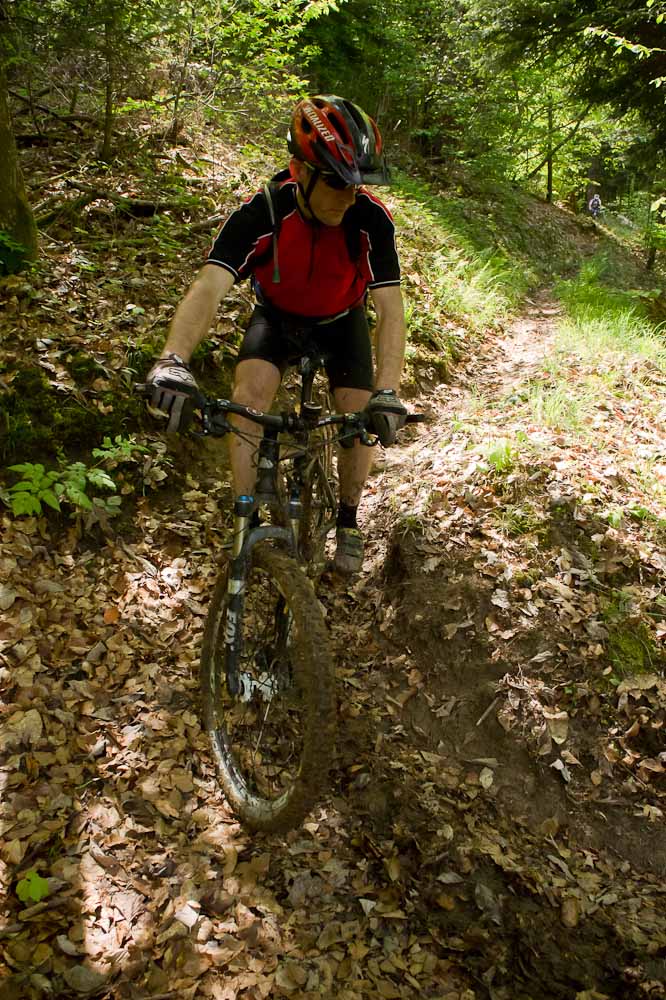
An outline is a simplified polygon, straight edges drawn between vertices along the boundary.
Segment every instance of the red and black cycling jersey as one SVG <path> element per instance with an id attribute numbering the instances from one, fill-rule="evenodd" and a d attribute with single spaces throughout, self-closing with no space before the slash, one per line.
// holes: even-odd
<path id="1" fill-rule="evenodd" d="M 362 302 L 367 289 L 400 284 L 400 271 L 392 217 L 382 202 L 365 188 L 360 188 L 354 204 L 347 210 L 342 225 L 334 227 L 311 223 L 304 218 L 297 205 L 297 184 L 289 176 L 284 180 L 278 174 L 273 201 L 277 225 L 273 226 L 265 193 L 259 192 L 234 211 L 221 228 L 211 248 L 206 262 L 224 267 L 239 281 L 252 276 L 259 301 L 283 312 L 305 317 L 320 318 L 336 316 Z M 279 281 L 274 281 L 273 238 L 274 228 L 278 238 Z"/>

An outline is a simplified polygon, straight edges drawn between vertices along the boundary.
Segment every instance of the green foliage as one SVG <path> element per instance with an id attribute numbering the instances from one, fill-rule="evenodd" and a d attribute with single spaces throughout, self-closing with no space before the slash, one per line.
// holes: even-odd
<path id="1" fill-rule="evenodd" d="M 184 117 L 196 110 L 236 128 L 247 125 L 248 119 L 272 131 L 276 109 L 305 86 L 297 64 L 308 55 L 302 37 L 309 23 L 337 8 L 334 0 L 202 0 L 59 0 L 46 4 L 30 0 L 17 0 L 17 15 L 13 21 L 12 65 L 33 92 L 48 93 L 51 105 L 58 113 L 71 112 L 78 102 L 80 110 L 97 113 L 104 107 L 108 125 L 110 113 L 169 115 L 168 137 L 176 138 Z M 267 112 L 272 116 L 270 123 L 262 120 Z"/>
<path id="2" fill-rule="evenodd" d="M 521 505 L 505 504 L 499 508 L 496 514 L 496 519 L 501 528 L 511 537 L 516 537 L 537 532 L 543 529 L 543 518 L 530 502 L 525 502 Z"/>
<path id="3" fill-rule="evenodd" d="M 585 388 L 578 390 L 575 384 L 569 384 L 565 373 L 554 372 L 552 385 L 537 385 L 530 388 L 527 399 L 527 404 L 536 424 L 559 430 L 584 434 L 592 405 L 590 397 Z"/>
<path id="4" fill-rule="evenodd" d="M 417 213 L 421 223 L 436 228 L 441 237 L 435 268 L 438 281 L 450 287 L 451 311 L 457 314 L 456 299 L 467 300 L 460 308 L 479 329 L 506 316 L 522 299 L 528 289 L 555 274 L 561 274 L 571 267 L 571 244 L 563 239 L 558 219 L 550 223 L 540 212 L 538 225 L 531 222 L 532 199 L 501 179 L 468 170 L 461 182 L 436 193 L 421 182 L 402 173 L 397 174 L 394 188 L 402 196 L 397 218 L 399 231 L 405 215 L 408 232 L 414 232 Z"/>
<path id="5" fill-rule="evenodd" d="M 137 454 L 142 453 L 146 453 L 147 449 L 143 446 L 137 445 L 134 438 L 123 438 L 118 436 L 112 441 L 109 437 L 105 437 L 101 448 L 94 448 L 92 451 L 92 456 L 106 463 L 112 468 L 123 462 L 130 462 L 135 460 Z"/>
<path id="6" fill-rule="evenodd" d="M 643 0 L 626 0 L 621 4 L 595 0 L 580 0 L 576 3 L 563 4 L 558 0 L 508 0 L 499 7 L 472 0 L 475 10 L 493 44 L 501 46 L 507 63 L 515 65 L 537 58 L 542 65 L 551 66 L 559 59 L 565 59 L 569 68 L 567 88 L 583 101 L 596 105 L 611 104 L 622 114 L 633 108 L 662 136 L 666 133 L 666 106 L 655 81 L 664 75 L 666 64 L 664 56 L 663 31 L 657 19 L 663 15 L 663 2 L 650 4 Z"/>
<path id="7" fill-rule="evenodd" d="M 488 119 L 476 88 L 479 82 L 473 62 L 473 46 L 468 25 L 464 24 L 465 1 L 431 0 L 426 4 L 405 0 L 349 0 L 336 11 L 312 25 L 304 37 L 314 46 L 309 67 L 320 91 L 343 93 L 356 100 L 383 123 L 400 121 L 404 129 L 424 152 L 436 155 L 444 151 L 459 152 L 463 133 L 478 150 L 484 144 L 479 135 Z"/>
<path id="8" fill-rule="evenodd" d="M 609 658 L 613 667 L 612 683 L 617 684 L 621 679 L 650 671 L 659 655 L 649 630 L 644 622 L 640 620 L 635 602 L 635 596 L 630 590 L 611 590 L 606 598 L 602 616 L 608 628 L 608 638 L 607 642 Z"/>
<path id="9" fill-rule="evenodd" d="M 584 34 L 601 39 L 614 48 L 616 56 L 621 51 L 629 52 L 642 61 L 663 53 L 663 48 L 641 44 L 620 36 L 607 29 L 594 26 L 585 27 Z M 666 82 L 666 76 L 658 76 L 648 82 L 658 88 Z M 655 15 L 655 22 L 660 25 L 666 16 L 663 10 Z M 647 0 L 647 8 L 655 6 L 655 0 Z"/>
<path id="10" fill-rule="evenodd" d="M 0 276 L 13 274 L 21 270 L 26 259 L 29 254 L 28 248 L 16 240 L 7 232 L 0 230 Z"/>
<path id="11" fill-rule="evenodd" d="M 10 466 L 9 471 L 20 474 L 21 479 L 0 495 L 16 517 L 23 516 L 42 515 L 45 506 L 60 512 L 64 503 L 75 514 L 91 511 L 96 507 L 109 517 L 118 513 L 121 502 L 120 497 L 102 498 L 94 495 L 100 491 L 117 492 L 117 484 L 108 471 L 123 463 L 134 462 L 139 454 L 146 453 L 148 449 L 137 444 L 134 439 L 124 439 L 119 436 L 113 441 L 105 437 L 102 447 L 93 449 L 92 456 L 98 459 L 97 465 L 89 466 L 82 462 L 67 463 L 61 459 L 58 469 L 46 470 L 42 463 L 22 463 Z M 103 462 L 108 469 L 100 467 Z"/>
<path id="12" fill-rule="evenodd" d="M 36 870 L 30 869 L 22 879 L 18 881 L 16 888 L 16 892 L 20 901 L 26 904 L 30 904 L 37 903 L 48 896 L 50 891 L 48 880 L 44 879 Z"/>
<path id="13" fill-rule="evenodd" d="M 46 472 L 42 464 L 24 463 L 10 466 L 9 471 L 20 473 L 24 478 L 8 490 L 11 509 L 14 516 L 41 514 L 43 503 L 60 512 L 60 497 L 64 491 L 63 483 L 59 482 L 60 474 L 56 471 Z"/>
<path id="14" fill-rule="evenodd" d="M 498 474 L 504 474 L 510 472 L 515 466 L 518 455 L 518 453 L 513 444 L 507 439 L 499 439 L 499 440 L 487 443 L 484 449 L 484 458 L 486 463 Z"/>
<path id="15" fill-rule="evenodd" d="M 580 74 L 572 70 L 571 52 L 567 47 L 544 60 L 540 42 L 548 37 L 550 10 L 556 1 L 539 5 L 517 0 L 499 7 L 476 0 L 431 0 L 427 5 L 409 0 L 349 0 L 336 12 L 312 25 L 305 36 L 318 48 L 309 65 L 320 89 L 347 93 L 379 118 L 380 126 L 392 129 L 396 123 L 424 155 L 446 163 L 465 163 L 489 174 L 531 181 L 545 194 L 549 160 L 554 197 L 584 199 L 583 179 L 594 162 L 604 156 L 622 154 L 639 129 L 631 116 L 619 125 L 585 93 L 579 94 L 576 87 Z M 534 27 L 531 41 L 539 50 L 537 58 L 525 59 L 522 20 L 531 16 Z M 588 52 L 595 44 L 591 38 L 582 48 Z"/>

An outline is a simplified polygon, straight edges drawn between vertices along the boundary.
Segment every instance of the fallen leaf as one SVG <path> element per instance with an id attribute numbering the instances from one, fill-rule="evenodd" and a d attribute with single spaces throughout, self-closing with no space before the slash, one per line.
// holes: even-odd
<path id="1" fill-rule="evenodd" d="M 72 957 L 76 957 L 84 953 L 74 942 L 64 935 L 58 935 L 56 938 L 56 942 L 59 948 L 66 954 Z"/>
<path id="2" fill-rule="evenodd" d="M 307 981 L 308 975 L 307 971 L 301 966 L 294 962 L 289 962 L 277 969 L 275 976 L 275 982 L 278 987 L 288 993 L 298 990 L 300 991 Z"/>
<path id="3" fill-rule="evenodd" d="M 35 708 L 25 712 L 21 711 L 15 712 L 8 718 L 4 720 L 2 730 L 0 734 L 0 751 L 12 749 L 21 744 L 34 745 L 41 739 L 43 731 L 43 723 L 39 712 Z"/>
<path id="4" fill-rule="evenodd" d="M 557 759 L 549 765 L 558 771 L 559 771 L 563 779 L 567 783 L 571 781 L 571 774 L 565 764 L 561 759 Z"/>
<path id="5" fill-rule="evenodd" d="M 18 593 L 12 588 L 5 584 L 0 583 L 0 610 L 8 610 L 13 604 L 18 596 Z"/>
<path id="6" fill-rule="evenodd" d="M 493 771 L 488 767 L 484 767 L 481 771 L 479 777 L 479 782 L 484 789 L 488 789 L 492 786 L 494 779 Z"/>
<path id="7" fill-rule="evenodd" d="M 566 741 L 568 733 L 568 725 L 569 717 L 566 711 L 551 711 L 547 709 L 543 709 L 543 714 L 546 719 L 549 732 L 551 737 L 556 744 L 561 745 Z"/>
<path id="8" fill-rule="evenodd" d="M 580 910 L 579 901 L 574 897 L 568 897 L 562 901 L 560 915 L 562 924 L 568 928 L 574 928 L 579 924 Z"/>
<path id="9" fill-rule="evenodd" d="M 393 881 L 397 881 L 400 877 L 401 871 L 400 860 L 394 856 L 385 860 L 385 866 L 390 879 Z"/>
<path id="10" fill-rule="evenodd" d="M 187 903 L 174 912 L 175 919 L 190 929 L 195 925 L 200 916 L 200 911 L 197 906 L 196 906 L 191 903 Z"/>
<path id="11" fill-rule="evenodd" d="M 106 983 L 107 977 L 100 973 L 83 965 L 79 965 L 65 971 L 63 975 L 65 980 L 70 987 L 80 993 L 85 994 L 91 993 L 97 990 Z"/>

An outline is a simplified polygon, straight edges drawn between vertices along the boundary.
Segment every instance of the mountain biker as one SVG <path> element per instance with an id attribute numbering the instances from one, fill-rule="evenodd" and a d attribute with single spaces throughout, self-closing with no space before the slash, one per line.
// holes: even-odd
<path id="1" fill-rule="evenodd" d="M 337 410 L 345 412 L 367 409 L 382 446 L 391 445 L 407 411 L 397 395 L 404 357 L 405 324 L 393 220 L 385 205 L 367 187 L 388 182 L 389 175 L 382 149 L 382 138 L 374 121 L 358 106 L 338 96 L 326 95 L 300 100 L 293 112 L 287 142 L 291 158 L 288 169 L 276 174 L 267 190 L 255 194 L 229 216 L 214 239 L 207 260 L 176 311 L 162 354 L 148 374 L 153 405 L 169 415 L 167 431 L 178 431 L 185 402 L 198 387 L 187 363 L 197 345 L 207 336 L 219 304 L 235 282 L 251 277 L 256 303 L 238 355 L 232 400 L 263 411 L 269 410 L 288 363 L 297 362 L 306 341 L 313 338 L 322 350 L 333 352 L 326 369 Z M 338 460 L 340 495 L 334 566 L 341 573 L 357 573 L 363 562 L 363 538 L 357 523 L 357 508 L 371 465 L 373 451 L 356 441 L 352 448 L 341 449 Z M 252 495 L 256 476 L 257 427 L 245 418 L 231 418 L 244 437 L 230 436 L 230 458 L 235 495 Z M 377 367 L 375 376 L 365 306 L 368 292 L 377 314 L 375 342 Z"/>
<path id="2" fill-rule="evenodd" d="M 595 192 L 589 201 L 588 206 L 591 216 L 596 219 L 599 215 L 601 210 L 601 200 L 599 194 Z"/>

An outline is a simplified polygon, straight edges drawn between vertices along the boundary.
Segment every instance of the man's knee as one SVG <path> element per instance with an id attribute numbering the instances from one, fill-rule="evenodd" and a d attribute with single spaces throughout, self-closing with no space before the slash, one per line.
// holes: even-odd
<path id="1" fill-rule="evenodd" d="M 334 397 L 336 408 L 339 412 L 352 412 L 364 409 L 370 398 L 371 392 L 367 390 L 345 387 L 337 387 L 334 392 Z"/>
<path id="2" fill-rule="evenodd" d="M 270 407 L 281 380 L 279 369 L 269 362 L 251 359 L 239 363 L 236 367 L 232 397 L 234 402 L 266 411 Z"/>

